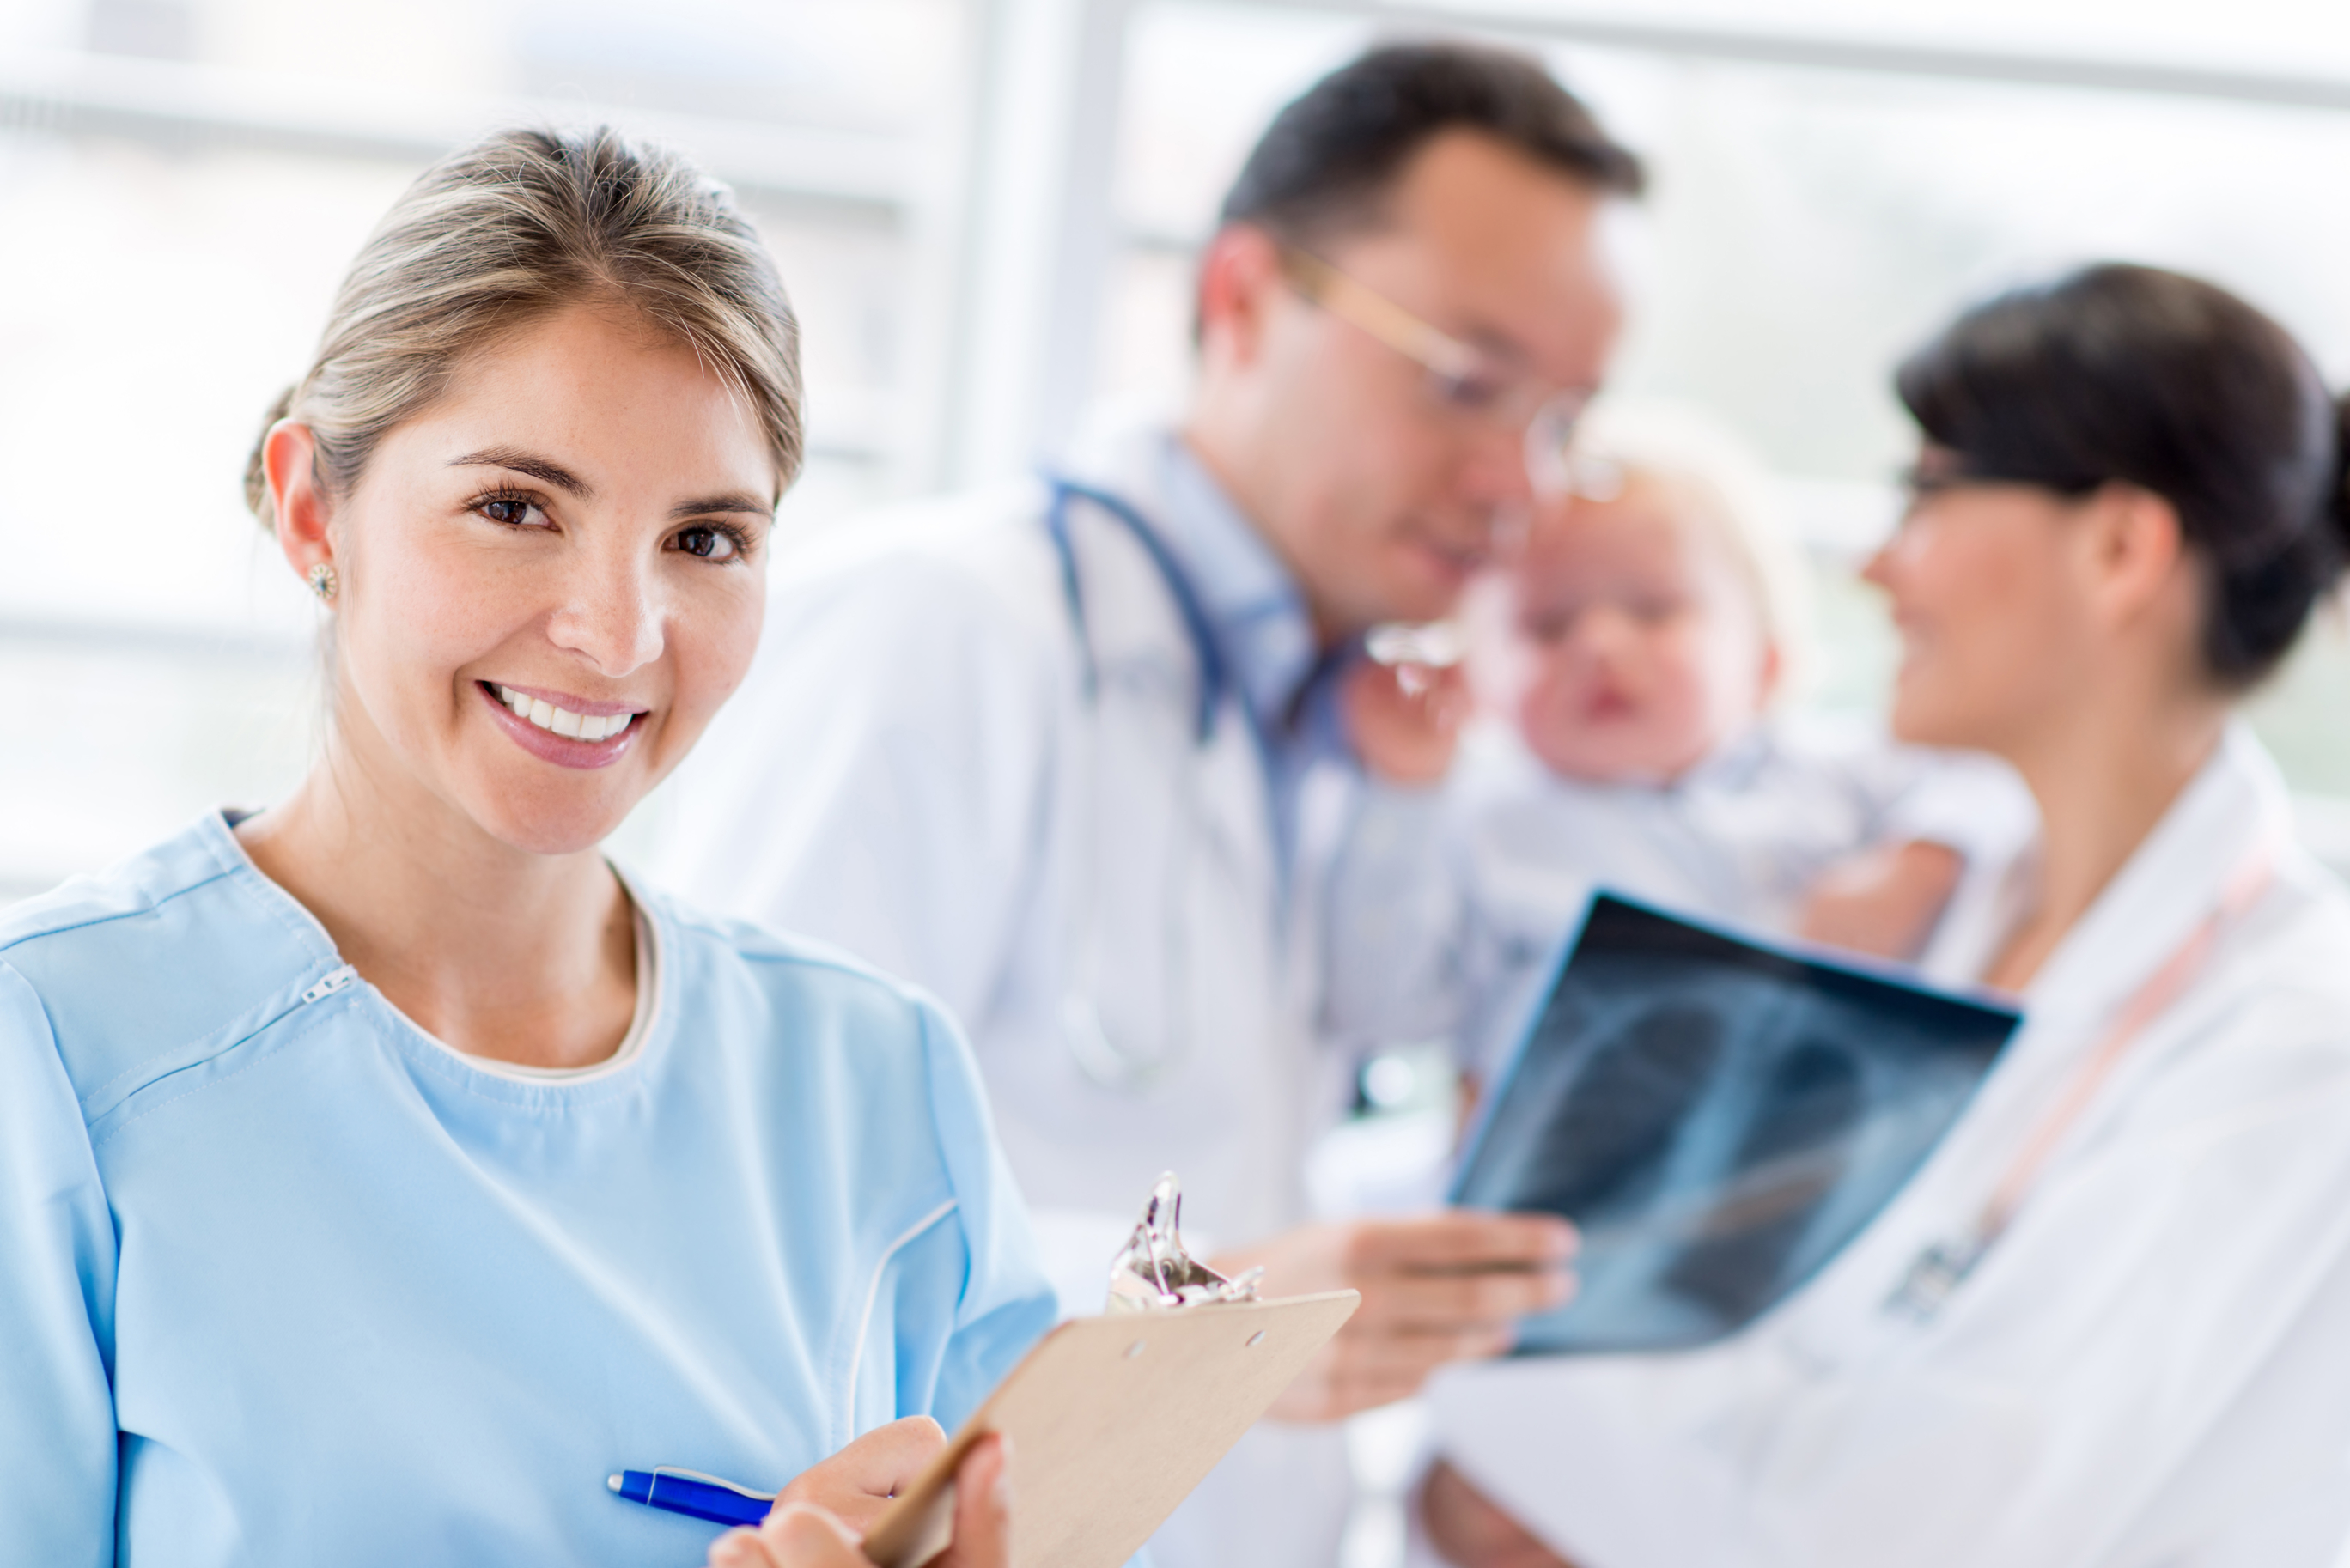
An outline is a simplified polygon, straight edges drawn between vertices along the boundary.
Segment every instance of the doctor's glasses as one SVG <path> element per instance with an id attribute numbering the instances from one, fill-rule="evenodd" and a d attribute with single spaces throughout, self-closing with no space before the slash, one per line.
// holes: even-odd
<path id="1" fill-rule="evenodd" d="M 1436 407 L 1450 416 L 1493 431 L 1522 435 L 1530 480 L 1541 490 L 1565 489 L 1568 447 L 1576 423 L 1593 396 L 1590 390 L 1563 388 L 1506 369 L 1491 354 L 1437 327 L 1315 255 L 1284 245 L 1280 253 L 1283 275 L 1304 299 L 1362 331 L 1421 367 L 1428 395 Z"/>

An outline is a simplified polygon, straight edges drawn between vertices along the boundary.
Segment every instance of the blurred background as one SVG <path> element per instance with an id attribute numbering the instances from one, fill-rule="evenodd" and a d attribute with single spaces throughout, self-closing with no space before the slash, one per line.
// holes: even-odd
<path id="1" fill-rule="evenodd" d="M 2085 259 L 2122 255 L 2203 272 L 2281 316 L 2341 382 L 2350 358 L 2350 8 L 2300 0 L 2168 5 L 2147 0 L 1486 0 L 1471 5 L 1103 0 L 407 0 L 401 5 L 283 0 L 0 0 L 0 901 L 106 862 L 218 804 L 265 804 L 299 773 L 318 728 L 312 608 L 240 503 L 239 477 L 264 409 L 303 366 L 341 270 L 380 212 L 430 159 L 484 129 L 517 119 L 612 120 L 679 144 L 735 186 L 775 251 L 805 320 L 814 458 L 783 514 L 803 532 L 876 501 L 1020 472 L 1105 400 L 1180 399 L 1187 369 L 1190 261 L 1223 187 L 1272 109 L 1312 78 L 1379 35 L 1464 32 L 1536 47 L 1653 166 L 1654 195 L 1621 235 L 1638 304 L 1618 384 L 1699 403 L 1751 441 L 1776 472 L 1819 573 L 1827 656 L 1812 702 L 1867 710 L 1884 690 L 1891 639 L 1851 566 L 1888 523 L 1908 431 L 1887 389 L 1890 364 L 1962 301 L 2002 284 Z M 2258 711 L 2303 798 L 2305 833 L 2323 855 L 2350 861 L 2350 649 L 2331 617 Z"/>

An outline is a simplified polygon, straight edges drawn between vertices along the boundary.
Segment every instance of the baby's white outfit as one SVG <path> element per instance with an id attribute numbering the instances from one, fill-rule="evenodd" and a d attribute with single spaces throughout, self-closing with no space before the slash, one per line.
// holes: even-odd
<path id="1" fill-rule="evenodd" d="M 1440 1043 L 1488 1078 L 1530 1011 L 1593 890 L 1603 888 L 1677 912 L 1770 932 L 1789 932 L 1809 888 L 1831 865 L 1873 846 L 1920 840 L 1948 845 L 1987 873 L 2002 867 L 2033 835 L 2037 814 L 2013 772 L 1989 757 L 1895 745 L 1866 726 L 1826 719 L 1759 721 L 1677 780 L 1662 784 L 1584 783 L 1552 774 L 1504 723 L 1472 723 L 1447 783 L 1430 790 L 1366 784 L 1330 878 L 1323 1023 L 1326 1039 L 1354 1054 Z M 1950 910 L 1994 895 L 1994 876 L 1967 875 Z"/>

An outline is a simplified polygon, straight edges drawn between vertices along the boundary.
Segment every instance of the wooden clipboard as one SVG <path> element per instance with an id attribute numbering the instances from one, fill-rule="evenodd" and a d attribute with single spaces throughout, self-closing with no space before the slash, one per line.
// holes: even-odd
<path id="1" fill-rule="evenodd" d="M 1063 1323 L 1039 1342 L 868 1534 L 863 1550 L 881 1568 L 918 1568 L 950 1544 L 954 1472 L 971 1446 L 987 1433 L 1005 1432 L 1014 1443 L 1013 1568 L 1120 1568 L 1355 1312 L 1360 1295 L 1345 1291 L 1282 1300 L 1202 1304 L 1163 1311 L 1124 1313 Z"/>

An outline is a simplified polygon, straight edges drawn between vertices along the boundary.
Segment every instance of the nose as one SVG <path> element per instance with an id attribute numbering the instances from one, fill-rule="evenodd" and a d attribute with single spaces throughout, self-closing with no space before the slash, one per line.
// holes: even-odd
<path id="1" fill-rule="evenodd" d="M 665 607 L 652 561 L 623 547 L 584 552 L 577 560 L 560 605 L 548 622 L 547 636 L 557 647 L 583 657 L 601 676 L 619 680 L 660 658 L 664 646 Z"/>
<path id="2" fill-rule="evenodd" d="M 1858 574 L 1862 580 L 1889 594 L 1893 591 L 1893 572 L 1892 556 L 1898 540 L 1898 535 L 1877 547 Z"/>
<path id="3" fill-rule="evenodd" d="M 1488 520 L 1489 527 L 1501 519 L 1532 506 L 1535 491 L 1529 467 L 1525 432 L 1522 429 L 1481 425 L 1462 438 L 1468 443 L 1460 472 L 1464 497 Z"/>
<path id="4" fill-rule="evenodd" d="M 1620 651 L 1630 639 L 1634 620 L 1627 609 L 1616 604 L 1603 601 L 1588 606 L 1577 616 L 1574 629 L 1574 640 L 1587 657 L 1611 658 Z"/>

